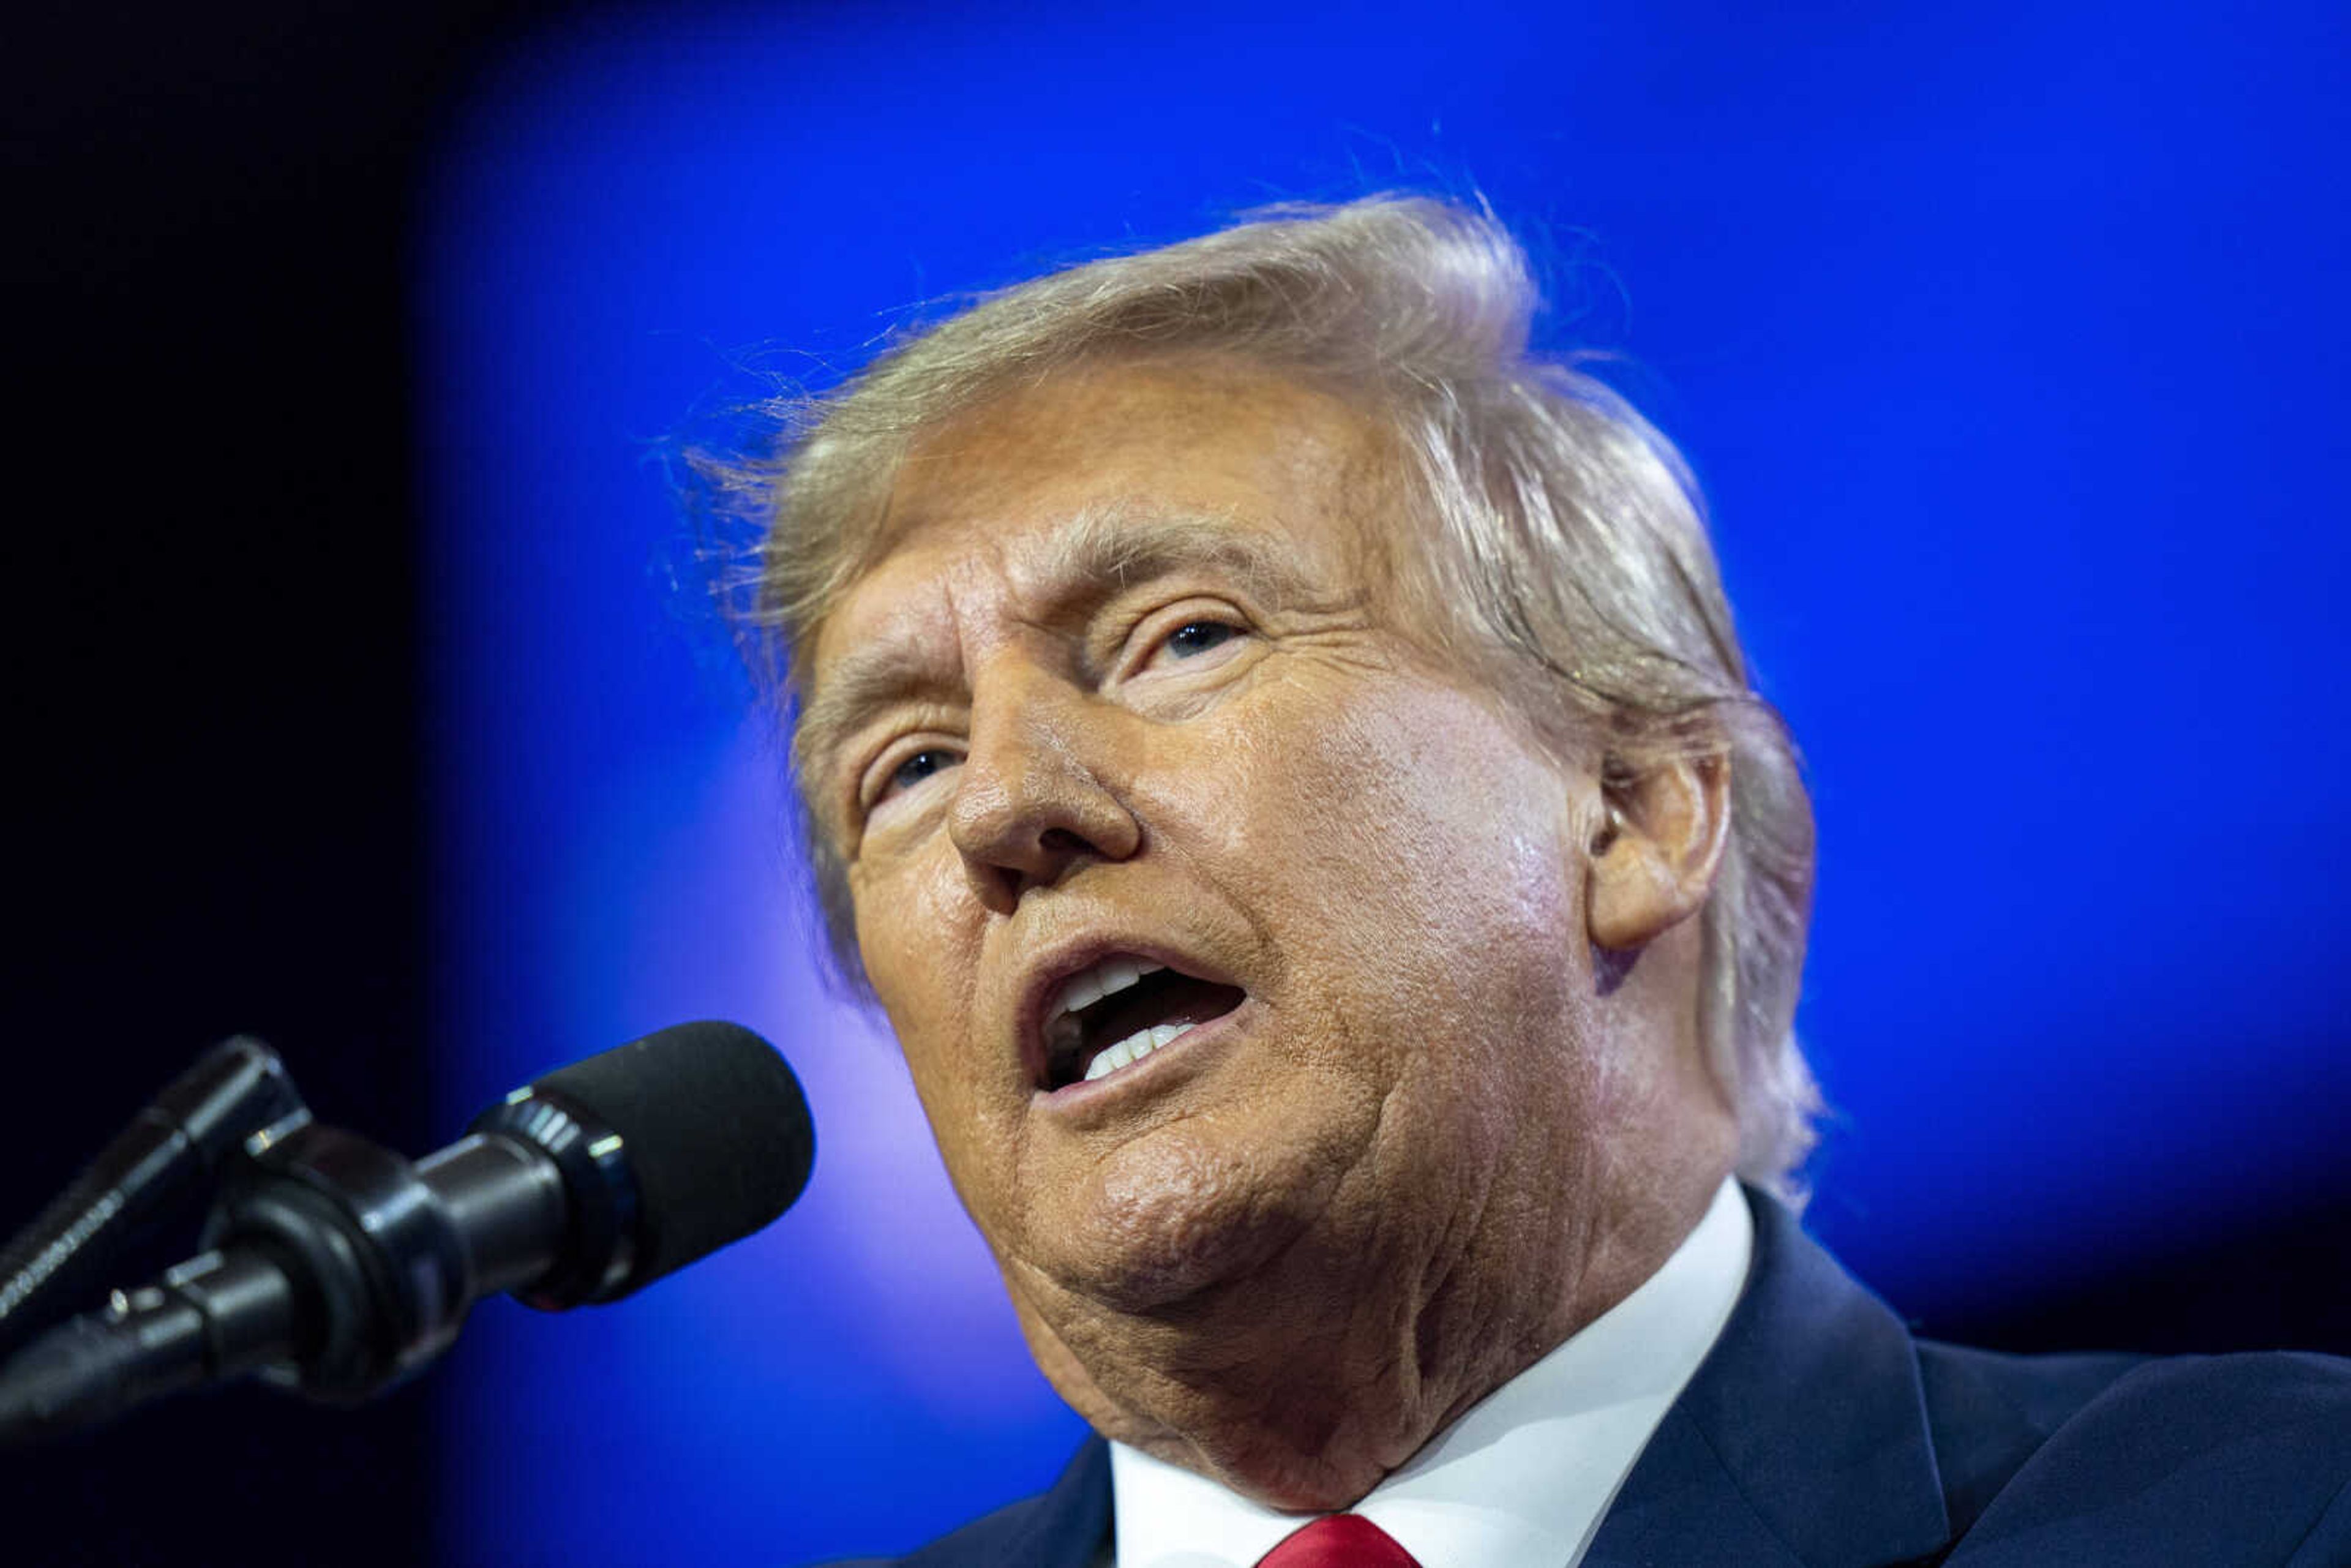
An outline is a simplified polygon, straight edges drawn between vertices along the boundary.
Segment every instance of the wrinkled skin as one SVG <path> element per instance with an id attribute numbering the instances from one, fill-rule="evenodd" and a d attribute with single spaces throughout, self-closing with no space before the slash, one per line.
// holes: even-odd
<path id="1" fill-rule="evenodd" d="M 1353 1501 L 1462 1411 L 1631 1291 L 1695 1225 L 1731 1160 L 1735 1124 L 1696 1043 L 1697 921 L 1721 841 L 1722 768 L 1679 766 L 1604 797 L 1596 757 L 1560 757 L 1481 682 L 1426 651 L 1381 564 L 1414 543 L 1378 428 L 1339 399 L 1246 366 L 1194 358 L 1069 370 L 966 413 L 917 445 L 892 494 L 882 556 L 824 620 L 809 688 L 817 706 L 886 652 L 895 681 L 829 715 L 810 767 L 818 819 L 846 861 L 860 946 L 963 1201 L 993 1248 L 1034 1354 L 1055 1386 L 1099 1429 L 1280 1508 L 1330 1510 Z M 1236 1013 L 1100 1083 L 1050 1093 L 1023 1040 L 1022 990 L 1044 955 L 1104 936 L 1246 990 Z M 1090 516 L 1116 536 L 1189 518 L 1186 548 L 1117 577 L 1081 578 L 1061 546 Z M 1247 543 L 1247 563 L 1202 540 Z"/>

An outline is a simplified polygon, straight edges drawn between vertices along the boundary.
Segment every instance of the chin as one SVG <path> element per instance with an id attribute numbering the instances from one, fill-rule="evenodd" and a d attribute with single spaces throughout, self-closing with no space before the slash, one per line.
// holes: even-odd
<path id="1" fill-rule="evenodd" d="M 1268 1195 L 1255 1185 L 1244 1163 L 1212 1155 L 1189 1143 L 1168 1157 L 1116 1160 L 1106 1166 L 1081 1191 L 1079 1211 L 1059 1233 L 1056 1274 L 1063 1287 L 1107 1309 L 1128 1315 L 1165 1316 L 1248 1285 L 1301 1234 L 1310 1218 L 1290 1194 Z"/>
<path id="2" fill-rule="evenodd" d="M 1044 1202 L 1031 1202 L 1019 1229 L 1026 1260 L 1067 1293 L 1117 1314 L 1165 1318 L 1213 1308 L 1220 1295 L 1246 1289 L 1329 1220 L 1333 1193 L 1361 1137 L 1344 1118 L 1298 1118 L 1299 1095 L 1280 1096 L 1293 1114 L 1271 1117 L 1254 1108 L 1196 1107 L 1061 1173 Z"/>

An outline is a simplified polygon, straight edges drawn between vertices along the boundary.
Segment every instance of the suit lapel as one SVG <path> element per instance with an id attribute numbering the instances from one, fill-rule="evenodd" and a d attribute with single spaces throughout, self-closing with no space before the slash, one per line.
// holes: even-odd
<path id="1" fill-rule="evenodd" d="M 1902 1324 L 1804 1235 L 1780 1204 L 1750 1189 L 1757 1232 L 1747 1289 L 1719 1340 L 1659 1427 L 1604 1521 L 1585 1563 L 1591 1565 L 1722 1561 L 1821 1568 L 1869 1568 L 1932 1557 L 1949 1542 L 1949 1531 L 1912 1343 Z"/>
<path id="2" fill-rule="evenodd" d="M 1094 1436 L 1081 1447 L 1050 1490 L 1012 1506 L 936 1542 L 899 1563 L 903 1568 L 1092 1568 L 1109 1543 L 1111 1533 L 1111 1470 L 1107 1443 Z"/>
<path id="3" fill-rule="evenodd" d="M 1004 1560 L 1036 1564 L 1038 1568 L 1092 1568 L 1110 1542 L 1112 1528 L 1111 1469 L 1108 1444 L 1097 1436 L 1088 1439 L 1032 1516 L 1029 1538 Z"/>

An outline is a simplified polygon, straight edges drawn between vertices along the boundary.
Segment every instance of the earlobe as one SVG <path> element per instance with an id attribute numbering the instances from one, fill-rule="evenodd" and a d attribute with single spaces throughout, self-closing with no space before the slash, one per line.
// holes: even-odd
<path id="1" fill-rule="evenodd" d="M 1604 791 L 1604 821 L 1591 843 L 1586 907 L 1589 936 L 1595 946 L 1611 950 L 1636 950 L 1698 911 L 1705 904 L 1728 837 L 1729 761 L 1726 755 L 1716 754 L 1662 762 Z"/>

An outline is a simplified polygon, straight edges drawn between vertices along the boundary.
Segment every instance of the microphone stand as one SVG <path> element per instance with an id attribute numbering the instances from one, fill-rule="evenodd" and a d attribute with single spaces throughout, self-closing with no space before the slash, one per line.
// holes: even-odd
<path id="1" fill-rule="evenodd" d="M 549 1083 L 517 1091 L 477 1117 L 466 1137 L 416 1162 L 354 1134 L 318 1124 L 302 1109 L 251 1134 L 223 1164 L 223 1182 L 200 1242 L 207 1249 L 142 1290 L 113 1291 L 108 1306 L 54 1328 L 0 1367 L 0 1448 L 39 1440 L 106 1420 L 151 1398 L 257 1372 L 264 1381 L 324 1404 L 355 1405 L 407 1378 L 448 1347 L 477 1299 L 507 1291 L 549 1311 L 602 1299 L 632 1277 L 639 1199 L 621 1139 L 595 1111 Z"/>
<path id="2" fill-rule="evenodd" d="M 215 1183 L 230 1155 L 250 1136 L 273 1127 L 281 1137 L 308 1119 L 308 1113 L 277 1054 L 259 1040 L 240 1036 L 218 1045 L 173 1082 L 93 1159 L 74 1182 L 0 1249 L 0 1354 L 22 1344 L 87 1301 L 131 1247 L 157 1226 L 192 1206 L 193 1197 Z"/>
<path id="3" fill-rule="evenodd" d="M 107 1309 L 67 1322 L 0 1368 L 0 1444 L 49 1437 L 105 1420 L 153 1397 L 256 1372 L 266 1381 L 328 1404 L 355 1403 L 401 1380 L 446 1348 L 479 1293 L 473 1256 L 450 1205 L 413 1162 L 353 1134 L 304 1120 L 282 1135 L 268 1128 L 252 1137 L 231 1166 L 203 1237 L 206 1250 L 144 1289 L 114 1292 Z M 444 1154 L 440 1169 L 465 1166 L 458 1186 L 523 1211 L 557 1200 L 533 1181 L 520 1151 L 500 1139 L 472 1138 Z"/>

